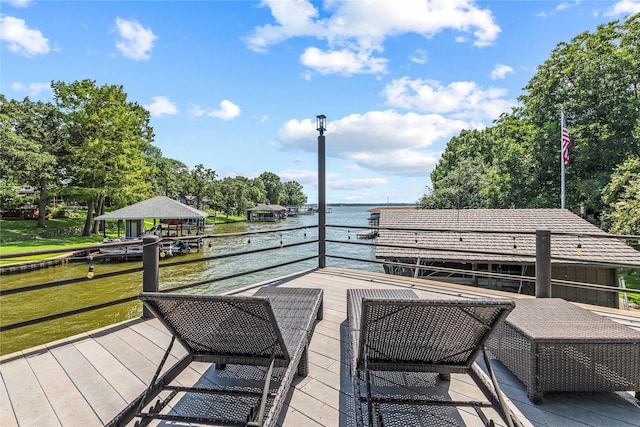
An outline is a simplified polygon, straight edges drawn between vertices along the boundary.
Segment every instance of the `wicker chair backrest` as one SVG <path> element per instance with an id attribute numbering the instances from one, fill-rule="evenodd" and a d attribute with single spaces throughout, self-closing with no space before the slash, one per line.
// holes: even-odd
<path id="1" fill-rule="evenodd" d="M 274 350 L 276 359 L 289 361 L 289 355 L 268 299 L 255 297 L 178 295 L 158 293 L 142 293 L 141 300 L 176 337 L 191 354 L 197 356 L 260 357 L 269 358 Z"/>
<path id="2" fill-rule="evenodd" d="M 362 304 L 358 365 L 363 364 L 365 355 L 370 367 L 382 370 L 422 370 L 429 371 L 438 366 L 459 367 L 460 372 L 470 368 L 493 330 L 507 315 L 514 308 L 514 302 L 507 300 L 420 300 L 416 299 L 396 300 L 372 299 L 364 298 Z"/>

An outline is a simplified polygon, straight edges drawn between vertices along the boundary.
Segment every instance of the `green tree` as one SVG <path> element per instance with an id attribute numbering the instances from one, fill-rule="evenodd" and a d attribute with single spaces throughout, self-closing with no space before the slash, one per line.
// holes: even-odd
<path id="1" fill-rule="evenodd" d="M 449 206 L 459 184 L 456 179 L 457 169 L 464 161 L 469 162 L 473 170 L 466 172 L 475 176 L 476 182 L 468 187 L 479 187 L 475 200 L 493 208 L 560 207 L 560 111 L 564 109 L 571 139 L 570 162 L 566 169 L 567 206 L 571 208 L 582 206 L 598 211 L 603 210 L 602 190 L 609 183 L 613 170 L 627 158 L 640 156 L 640 43 L 640 13 L 621 23 L 616 21 L 600 26 L 595 33 L 584 32 L 568 42 L 559 43 L 525 88 L 526 94 L 519 98 L 522 105 L 495 121 L 493 126 L 482 130 L 464 131 L 450 140 L 438 164 L 430 176 L 434 189 L 419 202 L 423 206 Z"/>
<path id="2" fill-rule="evenodd" d="M 26 98 L 21 102 L 15 100 L 7 101 L 4 96 L 0 96 L 0 135 L 2 150 L 2 160 L 0 160 L 0 179 L 10 178 L 23 185 L 28 185 L 37 189 L 39 214 L 38 219 L 38 227 L 45 228 L 46 211 L 50 187 L 57 187 L 60 180 L 58 160 L 61 154 L 64 138 L 61 115 L 53 104 L 41 102 L 33 102 Z"/>
<path id="3" fill-rule="evenodd" d="M 438 175 L 437 180 L 433 182 L 433 189 L 431 193 L 424 196 L 417 203 L 418 208 L 423 209 L 448 209 L 483 208 L 487 207 L 487 200 L 483 190 L 485 183 L 484 177 L 487 166 L 481 159 L 463 158 L 457 162 L 455 166 L 449 170 L 447 174 Z"/>
<path id="4" fill-rule="evenodd" d="M 640 157 L 632 157 L 618 167 L 612 175 L 609 184 L 603 189 L 603 201 L 607 207 L 606 213 L 603 220 L 604 227 L 614 234 L 640 235 Z"/>
<path id="5" fill-rule="evenodd" d="M 300 206 L 304 205 L 307 201 L 307 196 L 304 194 L 302 185 L 295 181 L 288 181 L 283 184 L 283 192 L 284 196 L 283 201 L 286 206 Z"/>
<path id="6" fill-rule="evenodd" d="M 14 181 L 10 180 L 2 179 L 0 182 L 0 210 L 7 210 L 18 209 L 25 205 L 25 198 L 19 194 L 18 185 Z"/>
<path id="7" fill-rule="evenodd" d="M 263 181 L 259 177 L 254 179 L 250 180 L 250 193 L 249 197 L 253 205 L 267 202 L 267 198 L 265 186 Z"/>
<path id="8" fill-rule="evenodd" d="M 92 231 L 91 224 L 94 212 L 103 213 L 105 201 L 109 198 L 116 207 L 143 200 L 151 195 L 151 186 L 149 182 L 150 168 L 145 160 L 145 152 L 153 140 L 153 131 L 149 123 L 149 112 L 137 103 L 128 101 L 122 86 L 112 85 L 97 86 L 95 81 L 85 80 L 70 83 L 52 82 L 54 102 L 64 114 L 65 128 L 69 135 L 68 154 L 65 159 L 65 170 L 68 175 L 69 184 L 65 191 L 86 203 L 88 210 L 87 220 L 82 235 L 88 235 L 98 231 L 96 223 Z"/>
<path id="9" fill-rule="evenodd" d="M 640 156 L 640 145 L 637 137 L 633 137 L 633 129 L 640 115 L 640 57 L 639 53 L 640 27 L 640 13 L 622 23 L 615 21 L 599 26 L 594 33 L 584 32 L 567 43 L 560 43 L 553 51 L 550 58 L 538 67 L 538 71 L 525 88 L 527 94 L 520 97 L 520 101 L 524 104 L 528 121 L 539 131 L 532 148 L 537 154 L 535 167 L 537 179 L 534 185 L 542 193 L 546 206 L 557 206 L 560 192 L 559 168 L 560 130 L 559 113 L 564 109 L 572 142 L 570 154 L 571 162 L 566 171 L 568 207 L 584 206 L 602 211 L 601 190 L 608 182 L 615 167 L 631 155 Z"/>
<path id="10" fill-rule="evenodd" d="M 234 214 L 238 216 L 246 212 L 246 209 L 252 205 L 249 196 L 250 192 L 250 188 L 248 179 L 244 177 L 226 177 L 220 183 L 222 198 L 223 209 L 227 217 Z"/>
<path id="11" fill-rule="evenodd" d="M 209 168 L 204 168 L 203 164 L 197 164 L 190 174 L 191 188 L 191 194 L 196 197 L 196 206 L 199 210 L 202 206 L 202 199 L 206 196 L 210 196 L 213 192 L 213 188 L 216 177 L 216 172 Z"/>
<path id="12" fill-rule="evenodd" d="M 154 146 L 149 145 L 146 150 L 146 154 L 147 164 L 150 169 L 150 180 L 154 194 L 159 195 L 163 195 L 174 199 L 178 196 L 182 189 L 181 183 L 184 178 L 184 173 L 188 174 L 188 167 L 183 163 L 176 160 L 163 157 L 160 149 Z"/>
<path id="13" fill-rule="evenodd" d="M 284 193 L 282 184 L 279 176 L 274 173 L 270 172 L 264 172 L 258 177 L 263 181 L 266 193 L 267 202 L 270 204 L 280 204 Z"/>

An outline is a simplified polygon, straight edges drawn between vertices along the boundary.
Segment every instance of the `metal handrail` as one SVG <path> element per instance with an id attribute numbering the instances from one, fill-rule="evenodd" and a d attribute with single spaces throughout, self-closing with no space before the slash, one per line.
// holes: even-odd
<path id="1" fill-rule="evenodd" d="M 427 266 L 409 263 L 383 261 L 338 255 L 326 254 L 329 258 L 425 270 L 440 271 L 480 277 L 503 278 L 533 282 L 537 279 L 530 276 L 523 276 L 432 266 Z M 523 253 L 514 254 L 510 252 L 494 251 L 482 251 L 461 247 L 453 248 L 419 245 L 396 245 L 326 239 L 325 243 L 340 244 L 348 244 L 371 247 L 375 246 L 392 248 L 430 250 L 504 256 L 515 256 L 535 259 L 535 255 Z M 36 324 L 137 300 L 137 295 L 90 306 L 0 326 L 0 332 Z M 162 263 L 158 268 L 163 268 L 247 255 L 318 243 L 318 238 L 299 242 L 203 257 L 195 260 L 186 260 Z M 0 290 L 0 297 L 78 283 L 84 281 L 93 280 L 144 271 L 144 266 L 97 275 L 93 279 L 81 278 L 70 279 L 12 289 Z M 196 287 L 216 282 L 252 274 L 318 258 L 318 254 L 237 273 L 162 290 L 161 292 L 172 292 Z M 64 252 L 89 252 L 92 250 L 106 247 L 140 245 L 142 241 L 137 240 L 86 246 L 57 249 L 52 249 L 6 254 L 0 254 L 0 259 Z M 292 231 L 318 228 L 318 226 L 301 226 L 296 227 L 223 234 L 213 234 L 184 237 L 180 240 L 210 239 L 268 234 L 280 234 Z M 551 283 L 555 285 L 577 287 L 617 293 L 622 292 L 616 287 L 571 281 L 552 279 Z M 382 230 L 404 230 L 413 232 L 430 231 L 453 233 L 460 233 L 460 230 L 446 230 L 406 228 L 382 228 Z M 592 234 L 590 237 L 603 238 L 612 238 L 632 240 L 640 239 L 640 236 Z M 341 225 L 327 225 L 328 228 L 356 229 L 368 229 L 373 227 Z M 494 234 L 506 234 L 535 235 L 531 232 L 520 232 L 490 232 Z M 568 257 L 555 257 L 552 259 L 578 262 L 582 260 Z M 551 233 L 561 235 L 588 236 L 584 233 Z M 640 294 L 640 290 L 626 288 L 624 292 L 631 294 Z M 464 230 L 463 233 L 488 233 L 482 230 Z M 156 242 L 172 241 L 176 238 L 165 238 Z M 629 265 L 632 269 L 639 266 Z M 89 260 L 90 256 L 83 258 Z"/>

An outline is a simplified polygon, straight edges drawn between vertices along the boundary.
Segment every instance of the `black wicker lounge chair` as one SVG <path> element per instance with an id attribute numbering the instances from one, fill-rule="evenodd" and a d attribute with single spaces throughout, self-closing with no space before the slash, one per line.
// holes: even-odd
<path id="1" fill-rule="evenodd" d="M 138 417 L 137 425 L 146 425 L 154 419 L 209 424 L 264 426 L 275 426 L 295 372 L 304 376 L 308 373 L 308 343 L 315 319 L 322 319 L 322 289 L 266 287 L 260 289 L 252 297 L 183 295 L 156 293 L 144 293 L 140 296 L 143 302 L 173 335 L 164 357 L 147 391 L 112 421 L 110 425 L 125 425 L 134 417 Z M 175 379 L 193 362 L 215 363 L 215 369 L 210 368 L 219 378 L 202 378 L 193 386 L 180 385 Z M 160 376 L 175 339 L 187 350 L 187 355 Z M 147 408 L 157 396 L 157 402 Z"/>
<path id="2" fill-rule="evenodd" d="M 499 325 L 513 308 L 514 302 L 507 300 L 420 300 L 412 290 L 394 290 L 350 289 L 347 293 L 347 308 L 350 332 L 351 366 L 356 425 L 381 426 L 385 424 L 394 425 L 440 425 L 448 415 L 437 412 L 442 408 L 461 407 L 473 407 L 485 425 L 493 425 L 493 421 L 487 418 L 482 408 L 492 407 L 508 426 L 520 424 L 505 404 L 489 364 L 487 367 L 493 382 L 486 381 L 475 362 L 491 332 Z M 487 401 L 444 399 L 436 393 L 426 396 L 427 388 L 411 384 L 426 381 L 408 380 L 411 376 L 424 375 L 414 373 L 438 373 L 433 377 L 433 384 L 449 380 L 452 373 L 470 374 Z M 438 390 L 448 390 L 446 381 Z M 453 419 L 452 424 L 462 424 L 461 420 Z"/>

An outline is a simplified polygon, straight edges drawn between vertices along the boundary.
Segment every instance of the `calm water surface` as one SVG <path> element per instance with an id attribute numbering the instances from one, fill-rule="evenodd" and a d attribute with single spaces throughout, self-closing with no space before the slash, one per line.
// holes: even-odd
<path id="1" fill-rule="evenodd" d="M 160 261 L 160 288 L 165 289 L 219 278 L 305 257 L 317 255 L 319 245 L 315 243 L 280 249 L 280 240 L 285 245 L 293 243 L 317 240 L 317 227 L 279 233 L 259 234 L 207 239 L 199 252 L 179 257 L 168 257 Z M 107 278 L 98 278 L 67 286 L 2 297 L 0 301 L 0 324 L 4 325 L 136 295 L 142 291 L 142 272 Z M 133 302 L 0 333 L 0 354 L 6 354 L 140 316 L 142 304 Z M 317 266 L 317 258 L 307 261 L 222 281 L 217 281 L 183 291 L 188 293 L 215 294 L 283 276 Z M 328 240 L 357 241 L 357 233 L 368 226 L 369 207 L 361 206 L 332 207 L 332 212 L 326 214 L 327 225 L 347 225 L 355 228 L 327 228 L 326 236 Z M 3 276 L 0 280 L 0 288 L 6 289 L 86 276 L 88 266 L 85 262 L 68 264 L 26 273 Z M 299 227 L 317 226 L 318 214 L 292 217 L 278 223 L 239 223 L 215 225 L 214 234 L 260 231 Z M 374 260 L 374 247 L 327 243 L 327 253 Z M 272 247 L 277 250 L 224 259 L 211 260 L 181 266 L 161 267 L 171 262 Z M 327 266 L 342 267 L 382 272 L 382 267 L 376 264 L 332 259 L 327 257 Z M 122 263 L 115 262 L 95 264 L 95 275 L 142 266 L 141 261 Z"/>

